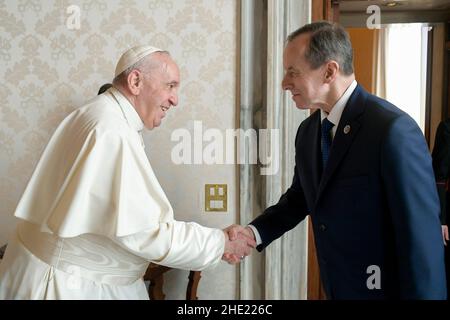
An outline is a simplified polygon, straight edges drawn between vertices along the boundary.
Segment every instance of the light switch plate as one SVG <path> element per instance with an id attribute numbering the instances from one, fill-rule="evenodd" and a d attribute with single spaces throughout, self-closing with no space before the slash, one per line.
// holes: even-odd
<path id="1" fill-rule="evenodd" d="M 227 212 L 227 184 L 205 184 L 205 212 Z"/>

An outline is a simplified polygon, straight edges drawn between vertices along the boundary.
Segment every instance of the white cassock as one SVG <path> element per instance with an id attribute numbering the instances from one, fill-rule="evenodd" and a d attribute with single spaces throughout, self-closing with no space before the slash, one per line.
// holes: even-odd
<path id="1" fill-rule="evenodd" d="M 0 299 L 149 299 L 142 277 L 150 262 L 182 269 L 201 270 L 219 263 L 224 250 L 225 236 L 221 230 L 174 220 L 172 208 L 156 178 L 145 153 L 141 133 L 143 123 L 129 101 L 114 87 L 107 92 L 99 96 L 83 107 L 73 112 L 60 124 L 46 148 L 16 209 L 15 216 L 23 219 L 9 243 L 3 260 L 0 264 Z"/>

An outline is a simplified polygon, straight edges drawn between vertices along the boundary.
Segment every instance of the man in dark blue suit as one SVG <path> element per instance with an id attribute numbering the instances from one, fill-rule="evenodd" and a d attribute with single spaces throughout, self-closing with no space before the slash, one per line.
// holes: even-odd
<path id="1" fill-rule="evenodd" d="M 314 231 L 321 278 L 328 299 L 446 299 L 446 290 L 442 239 L 439 218 L 439 202 L 434 179 L 430 153 L 421 131 L 412 118 L 390 103 L 368 93 L 356 83 L 353 70 L 352 49 L 348 34 L 341 27 L 323 21 L 304 26 L 289 36 L 283 58 L 285 73 L 282 85 L 284 90 L 290 91 L 297 107 L 301 109 L 320 108 L 301 124 L 296 135 L 296 165 L 292 184 L 276 205 L 269 207 L 246 228 L 235 226 L 228 228 L 231 235 L 241 231 L 256 238 L 259 252 L 310 214 Z"/>

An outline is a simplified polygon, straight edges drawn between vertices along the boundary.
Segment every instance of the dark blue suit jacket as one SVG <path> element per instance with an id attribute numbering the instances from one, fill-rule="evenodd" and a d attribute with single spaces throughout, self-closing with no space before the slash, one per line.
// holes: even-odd
<path id="1" fill-rule="evenodd" d="M 300 124 L 296 138 L 296 165 L 292 185 L 274 206 L 267 209 L 251 223 L 259 232 L 263 243 L 256 248 L 260 251 L 299 223 L 309 214 L 312 220 L 321 277 L 328 299 L 446 299 L 446 291 L 442 237 L 439 219 L 439 202 L 435 184 L 430 153 L 422 133 L 413 119 L 390 103 L 367 93 L 359 84 L 352 94 L 343 112 L 331 149 L 327 166 L 322 174 L 320 155 L 320 112 L 316 112 Z M 371 277 L 377 273 L 371 266 L 377 266 L 379 270 L 381 288 L 369 289 L 366 282 L 375 283 Z M 350 131 L 346 134 L 343 128 L 350 125 Z"/>

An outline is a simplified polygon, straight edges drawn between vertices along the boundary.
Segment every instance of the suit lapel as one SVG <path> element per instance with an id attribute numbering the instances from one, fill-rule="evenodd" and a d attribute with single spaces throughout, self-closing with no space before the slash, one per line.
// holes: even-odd
<path id="1" fill-rule="evenodd" d="M 351 146 L 352 142 L 356 136 L 361 125 L 360 121 L 360 117 L 364 110 L 366 97 L 366 94 L 362 88 L 358 85 L 352 94 L 342 114 L 332 145 L 327 165 L 322 175 L 319 186 L 316 202 L 318 201 L 323 191 L 329 182 L 331 178 Z M 320 149 L 320 140 L 318 145 Z"/>

